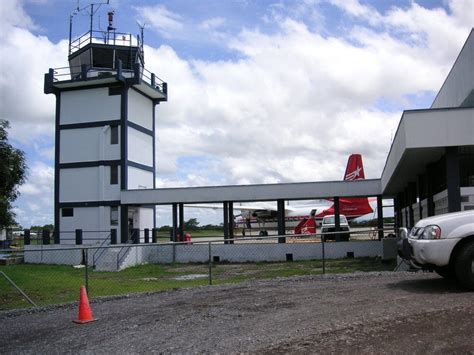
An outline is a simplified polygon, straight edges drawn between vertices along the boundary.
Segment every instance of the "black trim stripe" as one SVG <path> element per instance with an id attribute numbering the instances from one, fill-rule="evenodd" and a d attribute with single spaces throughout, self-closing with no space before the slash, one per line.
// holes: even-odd
<path id="1" fill-rule="evenodd" d="M 59 208 L 71 208 L 90 207 L 95 207 L 106 206 L 113 207 L 120 206 L 121 202 L 120 200 L 114 200 L 110 201 L 92 201 L 70 202 L 65 202 L 59 203 Z"/>
<path id="2" fill-rule="evenodd" d="M 59 203 L 60 195 L 59 197 L 60 171 L 59 167 L 60 155 L 60 117 L 61 97 L 61 93 L 57 91 L 56 96 L 55 128 L 55 162 L 54 185 L 54 224 L 55 230 L 60 230 L 60 218 Z M 60 233 L 55 233 L 58 237 L 58 242 L 60 242 Z"/>
<path id="3" fill-rule="evenodd" d="M 121 135 L 120 139 L 121 143 L 121 156 L 120 154 L 121 162 L 121 190 L 126 190 L 128 187 L 127 161 L 128 151 L 128 119 L 128 86 L 124 86 L 121 98 Z"/>
<path id="4" fill-rule="evenodd" d="M 154 168 L 152 166 L 148 166 L 143 164 L 137 163 L 129 160 L 127 165 L 138 169 L 145 170 L 150 172 L 154 172 Z"/>
<path id="5" fill-rule="evenodd" d="M 138 131 L 148 135 L 151 136 L 153 136 L 153 131 L 146 128 L 133 122 L 129 121 L 128 122 L 128 127 L 130 127 Z"/>
<path id="6" fill-rule="evenodd" d="M 67 124 L 63 124 L 58 127 L 62 130 L 73 129 L 90 128 L 108 126 L 118 126 L 122 123 L 121 122 L 120 120 L 108 120 L 104 121 L 100 121 L 88 122 L 81 123 Z"/>
<path id="7" fill-rule="evenodd" d="M 98 84 L 83 85 L 77 86 L 72 87 L 62 88 L 55 86 L 55 89 L 61 92 L 76 91 L 87 89 L 106 88 L 117 85 L 121 81 L 117 81 L 115 82 L 110 82 Z M 72 83 L 74 81 L 62 81 L 57 84 L 62 84 L 68 82 L 68 83 Z M 86 80 L 82 82 L 86 83 Z"/>
<path id="8" fill-rule="evenodd" d="M 102 160 L 100 161 L 89 161 L 81 162 L 63 163 L 59 164 L 59 168 L 61 169 L 82 168 L 89 167 L 110 166 L 116 166 L 121 164 L 121 160 Z"/>

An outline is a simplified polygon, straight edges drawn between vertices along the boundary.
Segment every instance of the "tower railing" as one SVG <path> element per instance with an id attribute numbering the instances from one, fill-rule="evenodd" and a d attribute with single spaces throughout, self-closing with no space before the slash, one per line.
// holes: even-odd
<path id="1" fill-rule="evenodd" d="M 73 53 L 91 43 L 113 45 L 119 46 L 136 47 L 140 47 L 141 43 L 139 39 L 133 36 L 129 33 L 125 33 L 112 31 L 100 31 L 95 30 L 91 31 L 88 31 L 82 35 L 77 38 L 73 40 L 69 43 L 69 56 Z"/>
<path id="2" fill-rule="evenodd" d="M 77 66 L 69 66 L 50 69 L 49 74 L 52 75 L 52 80 L 53 84 L 65 81 L 78 81 L 96 79 L 102 79 L 110 77 L 130 78 L 138 78 L 153 88 L 157 89 L 166 95 L 167 93 L 167 83 L 150 71 L 143 67 L 138 63 L 134 64 L 132 68 L 123 68 L 122 62 L 119 59 L 114 62 L 108 63 L 102 63 L 98 66 L 89 65 L 85 64 Z"/>

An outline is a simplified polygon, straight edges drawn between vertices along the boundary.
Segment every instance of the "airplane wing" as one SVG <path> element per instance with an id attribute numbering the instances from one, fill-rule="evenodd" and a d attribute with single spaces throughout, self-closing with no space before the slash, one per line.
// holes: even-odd
<path id="1" fill-rule="evenodd" d="M 269 205 L 271 204 L 251 205 L 240 205 L 234 204 L 233 208 L 234 210 L 247 211 L 277 211 L 277 206 Z M 223 205 L 198 205 L 195 204 L 191 205 L 185 205 L 185 207 L 196 208 L 204 208 L 216 210 L 219 209 L 223 209 Z M 285 211 L 293 211 L 294 209 L 290 206 L 285 206 Z"/>

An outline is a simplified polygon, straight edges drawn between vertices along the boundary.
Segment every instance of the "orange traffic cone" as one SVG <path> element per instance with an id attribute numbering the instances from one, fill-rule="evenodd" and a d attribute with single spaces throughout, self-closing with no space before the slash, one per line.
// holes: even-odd
<path id="1" fill-rule="evenodd" d="M 94 321 L 97 320 L 93 318 L 92 311 L 89 304 L 87 293 L 85 286 L 81 286 L 80 293 L 80 297 L 79 310 L 78 319 L 72 322 L 82 324 L 85 323 Z"/>

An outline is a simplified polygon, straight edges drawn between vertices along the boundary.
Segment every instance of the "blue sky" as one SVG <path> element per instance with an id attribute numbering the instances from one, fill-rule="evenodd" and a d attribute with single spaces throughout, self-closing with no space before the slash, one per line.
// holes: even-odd
<path id="1" fill-rule="evenodd" d="M 116 11 L 115 24 L 119 31 L 137 33 L 137 21 L 145 24 L 145 66 L 169 83 L 169 101 L 157 107 L 157 184 L 161 187 L 332 180 L 341 179 L 349 153 L 363 153 L 366 177 L 380 178 L 390 144 L 403 110 L 429 107 L 474 24 L 474 2 L 470 0 L 428 1 L 296 0 L 289 1 L 251 0 L 180 0 L 146 1 L 110 0 L 110 6 Z M 22 194 L 16 204 L 17 220 L 24 226 L 53 222 L 54 97 L 42 94 L 43 75 L 49 68 L 66 65 L 69 16 L 77 5 L 77 0 L 7 0 L 0 3 L 0 47 L 2 68 L 10 68 L 1 74 L 0 117 L 10 120 L 10 141 L 26 152 L 29 166 L 29 180 L 21 189 Z M 187 217 L 196 217 L 203 223 L 219 223 L 220 215 L 213 212 L 196 210 L 187 212 Z M 74 17 L 74 35 L 87 28 L 88 18 L 80 14 Z M 159 210 L 159 224 L 169 224 L 169 209 Z M 94 23 L 106 27 L 105 5 Z M 80 0 L 78 6 L 85 7 L 89 2 Z"/>

